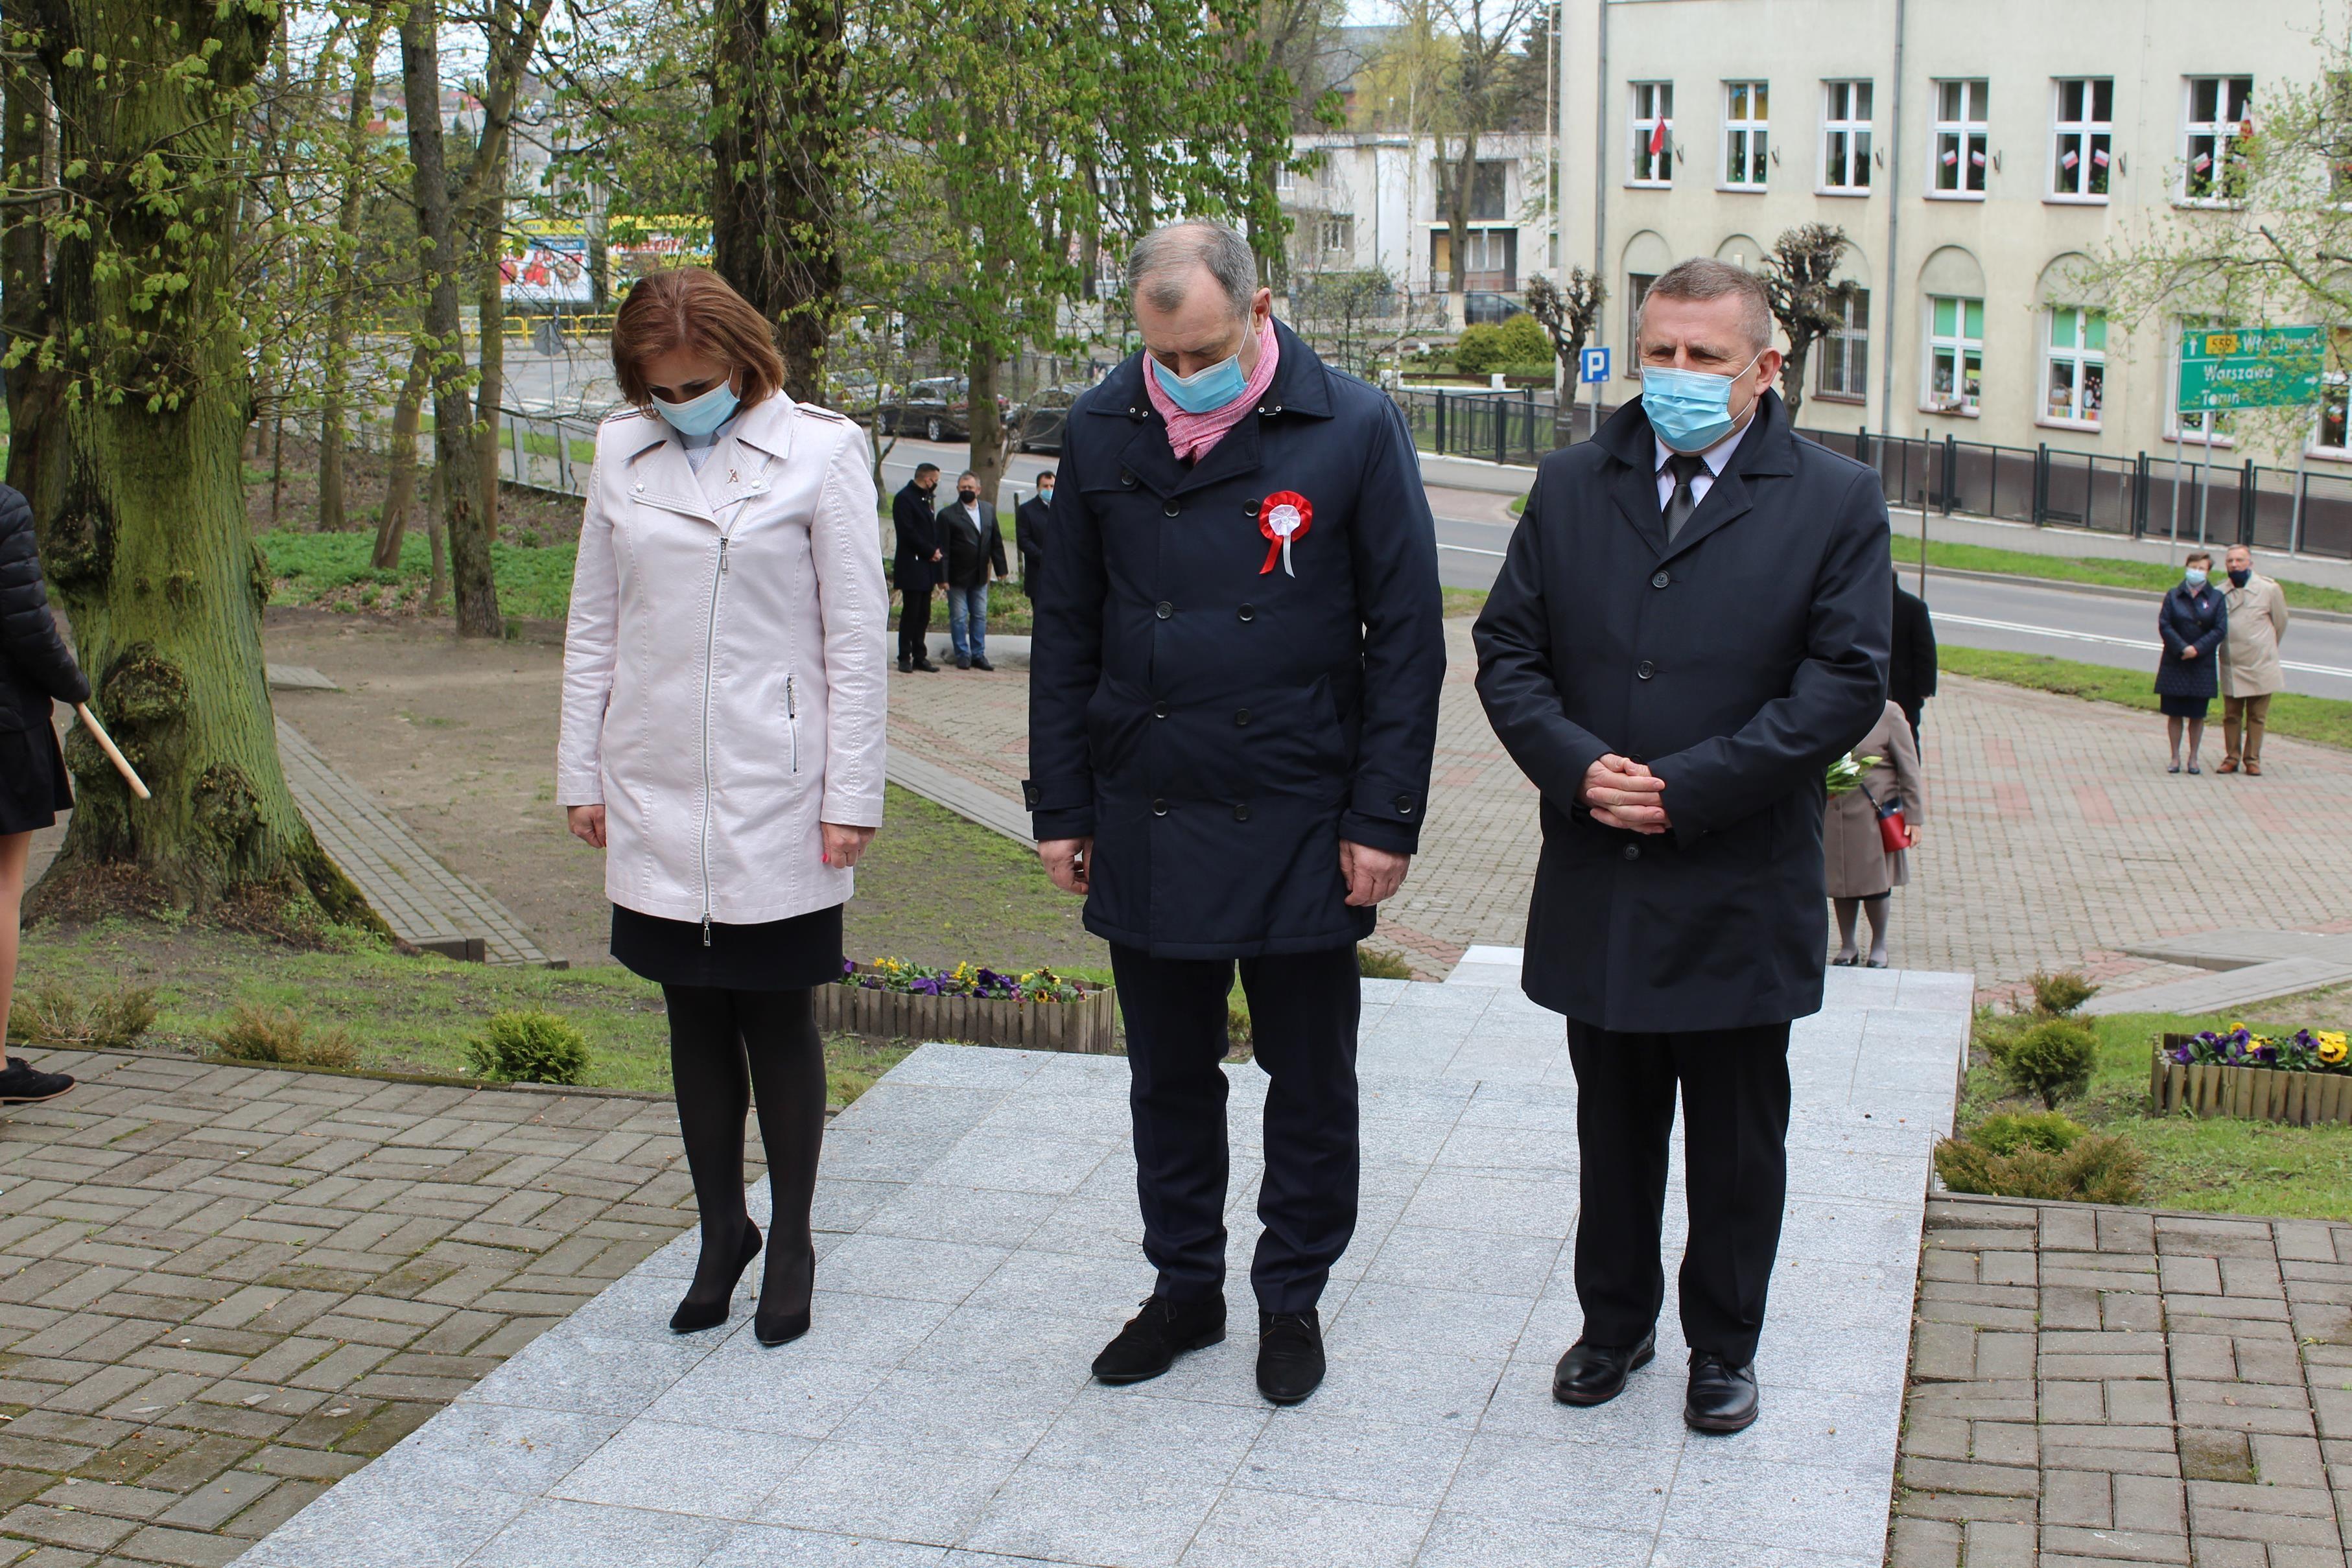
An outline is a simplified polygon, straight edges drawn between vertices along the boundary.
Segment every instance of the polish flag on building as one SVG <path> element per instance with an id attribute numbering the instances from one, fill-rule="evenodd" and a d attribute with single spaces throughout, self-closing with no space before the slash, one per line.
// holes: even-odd
<path id="1" fill-rule="evenodd" d="M 1662 117 L 1654 123 L 1648 144 L 1648 152 L 1652 158 L 1659 157 L 1667 148 L 1669 136 L 1667 123 Z"/>

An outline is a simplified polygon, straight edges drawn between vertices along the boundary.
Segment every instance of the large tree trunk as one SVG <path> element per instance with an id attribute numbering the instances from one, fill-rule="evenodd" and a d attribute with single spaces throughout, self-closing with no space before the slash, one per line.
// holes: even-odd
<path id="1" fill-rule="evenodd" d="M 501 193 L 487 203 L 486 218 L 478 229 L 481 245 L 478 297 L 480 371 L 476 397 L 476 418 L 479 428 L 478 489 L 482 529 L 489 538 L 496 539 L 499 523 L 501 443 L 500 406 L 503 399 L 503 278 L 501 271 L 504 201 Z"/>
<path id="2" fill-rule="evenodd" d="M 845 276 L 835 197 L 842 160 L 846 57 L 840 0 L 789 0 L 782 32 L 772 30 L 768 0 L 716 0 L 713 9 L 713 267 L 773 323 L 785 370 L 784 392 L 800 402 L 821 398 L 824 353 Z"/>
<path id="3" fill-rule="evenodd" d="M 421 425 L 421 410 L 432 360 L 431 346 L 420 342 L 415 350 L 397 398 L 390 425 L 384 498 L 380 515 L 372 563 L 377 570 L 392 570 L 397 567 L 406 523 L 414 503 L 419 467 L 416 459 L 416 440 Z"/>
<path id="4" fill-rule="evenodd" d="M 0 61 L 5 72 L 5 131 L 0 131 L 0 160 L 5 160 L 5 182 L 12 191 L 47 188 L 53 182 L 47 140 L 52 125 L 46 69 L 37 57 L 26 52 Z M 14 219 L 0 230 L 0 328 L 9 342 L 38 340 L 48 329 L 47 231 L 41 219 L 51 208 L 46 204 L 16 207 Z M 5 373 L 6 401 L 12 428 L 6 460 L 6 482 L 28 496 L 37 493 L 45 413 L 57 396 L 57 376 L 39 370 L 31 357 Z"/>
<path id="5" fill-rule="evenodd" d="M 352 76 L 344 126 L 336 256 L 339 265 L 347 266 L 356 257 L 361 232 L 369 205 L 367 124 L 374 110 L 375 61 L 388 19 L 387 0 L 373 0 L 359 32 L 352 54 Z M 344 488 L 352 290 L 334 286 L 322 358 L 317 526 L 321 531 L 340 531 L 347 527 Z"/>
<path id="6" fill-rule="evenodd" d="M 1006 465 L 1003 423 L 997 413 L 999 364 L 991 349 L 974 349 L 968 364 L 969 466 L 979 480 L 982 498 L 994 502 Z"/>
<path id="7" fill-rule="evenodd" d="M 1453 319 L 1465 328 L 1468 324 L 1466 311 L 1466 287 L 1468 217 L 1476 162 L 1477 136 L 1475 131 L 1465 132 L 1448 195 L 1450 287 L 1449 312 Z"/>
<path id="8" fill-rule="evenodd" d="M 70 616 L 79 655 L 97 688 L 94 704 L 154 794 L 137 803 L 80 726 L 67 743 L 79 796 L 63 846 L 41 887 L 41 904 L 56 910 L 152 901 L 283 929 L 317 917 L 382 925 L 318 844 L 289 793 L 279 765 L 259 633 L 268 577 L 245 518 L 240 455 L 249 393 L 229 266 L 239 196 L 235 142 L 237 98 L 262 64 L 276 21 L 273 8 L 172 5 L 164 16 L 98 0 L 44 0 L 32 18 L 58 104 L 60 168 L 86 226 L 59 237 L 51 267 L 47 331 L 84 394 L 46 415 L 33 500 L 50 579 Z M 170 204 L 128 199 L 132 182 L 152 177 L 157 149 L 169 149 Z M 130 323 L 155 335 L 142 346 L 114 336 Z M 184 70 L 189 57 L 206 59 L 203 74 Z"/>
<path id="9" fill-rule="evenodd" d="M 466 259 L 457 239 L 439 106 L 440 78 L 436 10 L 429 0 L 415 0 L 404 17 L 402 34 L 405 106 L 417 217 L 428 270 L 424 333 L 434 352 L 431 378 L 435 420 L 435 465 L 441 475 L 440 505 L 448 543 L 457 631 L 461 635 L 502 636 L 488 537 L 482 531 L 477 511 L 478 465 L 459 316 L 459 274 Z"/>

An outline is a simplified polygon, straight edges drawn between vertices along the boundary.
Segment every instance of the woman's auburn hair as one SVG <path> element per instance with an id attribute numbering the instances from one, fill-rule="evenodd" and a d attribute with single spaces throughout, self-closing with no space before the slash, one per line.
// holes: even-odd
<path id="1" fill-rule="evenodd" d="M 611 340 L 611 354 L 618 387 L 625 399 L 638 408 L 649 407 L 653 398 L 645 375 L 646 363 L 661 355 L 683 347 L 726 365 L 741 379 L 737 394 L 745 408 L 782 390 L 784 370 L 769 322 L 717 272 L 698 266 L 648 273 L 634 284 L 617 311 Z"/>

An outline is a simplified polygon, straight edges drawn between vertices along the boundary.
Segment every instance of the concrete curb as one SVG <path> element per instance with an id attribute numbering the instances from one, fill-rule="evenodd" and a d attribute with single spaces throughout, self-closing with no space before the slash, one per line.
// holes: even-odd
<path id="1" fill-rule="evenodd" d="M 2158 591 L 1973 570 L 1939 567 L 1930 564 L 1927 569 L 1928 576 L 2063 590 L 2120 599 L 2147 600 L 2156 597 Z M 2292 617 L 2334 623 L 2352 623 L 2352 612 L 2290 607 Z M 1917 570 L 1916 562 L 1908 564 L 1896 560 L 1898 579 L 1907 574 L 1916 580 Z"/>

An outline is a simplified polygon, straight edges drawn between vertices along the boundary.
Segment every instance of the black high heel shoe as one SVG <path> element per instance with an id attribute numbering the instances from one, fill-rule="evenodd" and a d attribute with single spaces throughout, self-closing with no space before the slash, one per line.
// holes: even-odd
<path id="1" fill-rule="evenodd" d="M 732 1293 L 743 1272 L 761 1249 L 762 1240 L 759 1228 L 747 1220 L 744 1239 L 734 1269 L 724 1290 L 713 1300 L 699 1300 L 690 1293 L 682 1300 L 669 1322 L 673 1332 L 683 1335 L 718 1326 L 728 1319 Z"/>
<path id="2" fill-rule="evenodd" d="M 753 1319 L 753 1333 L 760 1345 L 772 1348 L 791 1343 L 808 1333 L 812 1321 L 811 1303 L 814 1281 L 814 1252 L 807 1257 L 805 1281 L 796 1294 L 801 1304 L 794 1310 L 785 1310 L 771 1304 L 767 1281 L 763 1281 L 762 1298 Z"/>

